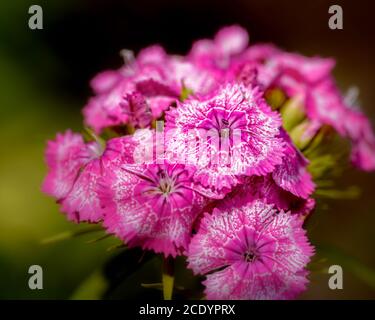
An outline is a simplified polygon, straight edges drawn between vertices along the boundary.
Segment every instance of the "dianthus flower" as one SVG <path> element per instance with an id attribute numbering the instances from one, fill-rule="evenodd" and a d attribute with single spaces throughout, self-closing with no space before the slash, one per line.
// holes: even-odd
<path id="1" fill-rule="evenodd" d="M 163 163 L 165 164 L 150 164 L 124 165 L 120 166 L 107 175 L 102 182 L 105 186 L 101 195 L 101 200 L 105 213 L 104 224 L 108 231 L 115 234 L 129 246 L 140 246 L 145 249 L 151 249 L 157 252 L 163 252 L 165 256 L 181 254 L 182 250 L 187 248 L 191 235 L 193 223 L 206 203 L 206 199 L 194 189 L 190 169 L 183 165 Z"/>
<path id="2" fill-rule="evenodd" d="M 131 59 L 122 67 L 118 70 L 108 70 L 99 74 L 91 81 L 91 85 L 97 95 L 91 98 L 83 110 L 86 124 L 99 133 L 106 127 L 126 125 L 136 128 L 145 128 L 150 127 L 152 120 L 161 117 L 164 111 L 184 94 L 185 89 L 195 94 L 205 94 L 215 87 L 220 80 L 210 72 L 199 68 L 183 57 L 167 55 L 163 48 L 159 46 L 152 46 L 141 51 L 135 59 Z"/>
<path id="3" fill-rule="evenodd" d="M 168 152 L 174 156 L 177 161 L 187 162 L 196 166 L 197 170 L 194 176 L 194 180 L 211 189 L 225 193 L 240 182 L 239 176 L 263 175 L 274 170 L 275 166 L 282 163 L 284 141 L 279 137 L 281 121 L 279 115 L 272 111 L 261 96 L 262 92 L 255 88 L 245 86 L 241 84 L 229 84 L 221 88 L 206 100 L 188 100 L 169 110 L 166 114 L 166 124 L 168 139 L 166 146 Z M 171 134 L 168 135 L 168 130 L 173 130 Z"/>
<path id="4" fill-rule="evenodd" d="M 43 191 L 48 194 L 54 196 L 61 205 L 61 210 L 67 214 L 68 219 L 78 222 L 86 221 L 93 222 L 97 222 L 103 218 L 100 202 L 97 194 L 99 181 L 111 167 L 125 159 L 131 159 L 131 150 L 135 147 L 130 142 L 127 137 L 121 138 L 116 138 L 109 141 L 105 149 L 96 141 L 85 143 L 81 135 L 72 132 L 68 130 L 63 134 L 58 134 L 55 140 L 49 141 L 46 152 L 46 160 L 49 170 L 47 175 L 43 184 Z M 124 153 L 124 150 L 128 150 L 129 154 Z"/>
<path id="5" fill-rule="evenodd" d="M 198 233 L 193 237 L 188 250 L 188 266 L 197 274 L 203 274 L 207 276 L 204 282 L 207 299 L 289 299 L 294 298 L 305 289 L 307 283 L 305 267 L 314 251 L 308 241 L 302 226 L 302 220 L 297 216 L 283 211 L 279 212 L 260 200 L 254 200 L 244 204 L 232 202 L 224 203 L 216 208 L 211 215 L 206 214 L 200 224 Z"/>

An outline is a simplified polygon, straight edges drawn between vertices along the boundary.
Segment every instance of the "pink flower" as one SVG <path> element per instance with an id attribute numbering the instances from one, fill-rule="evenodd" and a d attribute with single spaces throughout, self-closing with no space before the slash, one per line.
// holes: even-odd
<path id="1" fill-rule="evenodd" d="M 72 188 L 66 197 L 61 201 L 62 211 L 67 213 L 69 218 L 77 222 L 85 221 L 92 222 L 97 222 L 103 219 L 103 212 L 98 193 L 102 185 L 101 184 L 106 175 L 124 162 L 130 163 L 134 162 L 134 155 L 135 151 L 138 146 L 138 142 L 126 136 L 127 137 L 115 138 L 108 141 L 106 147 L 102 152 L 99 148 L 95 153 L 91 161 L 82 167 Z"/>
<path id="2" fill-rule="evenodd" d="M 369 171 L 375 170 L 375 136 L 371 124 L 369 120 L 361 111 L 357 110 L 352 106 L 347 106 L 345 116 L 345 120 L 343 124 L 346 136 L 348 136 L 352 143 L 352 150 L 351 159 L 354 165 L 362 170 Z"/>
<path id="3" fill-rule="evenodd" d="M 272 111 L 261 97 L 262 93 L 256 88 L 250 88 L 240 84 L 227 84 L 206 100 L 189 100 L 168 111 L 166 115 L 166 125 L 168 138 L 166 142 L 168 152 L 173 155 L 175 161 L 194 165 L 198 168 L 193 178 L 205 187 L 221 192 L 227 193 L 234 186 L 240 182 L 239 176 L 263 175 L 274 170 L 275 166 L 281 163 L 283 155 L 283 140 L 278 137 L 281 123 L 279 115 Z M 168 129 L 172 132 L 168 135 Z"/>
<path id="4" fill-rule="evenodd" d="M 250 62 L 256 66 L 257 74 L 257 79 L 264 88 L 273 87 L 279 87 L 284 90 L 289 97 L 297 97 L 302 98 L 307 116 L 316 124 L 332 126 L 341 136 L 348 137 L 351 141 L 353 146 L 352 153 L 352 162 L 361 169 L 369 171 L 375 169 L 375 140 L 374 135 L 368 120 L 361 112 L 355 110 L 346 104 L 342 95 L 337 87 L 331 74 L 335 63 L 333 59 L 324 59 L 316 57 L 309 58 L 296 54 L 286 53 L 271 47 L 249 48 L 243 55 L 243 60 Z"/>
<path id="5" fill-rule="evenodd" d="M 56 140 L 48 143 L 46 154 L 46 160 L 49 170 L 43 185 L 43 191 L 48 194 L 56 198 L 61 205 L 61 210 L 67 214 L 68 219 L 77 222 L 85 221 L 92 222 L 97 222 L 102 219 L 102 211 L 97 193 L 99 180 L 105 175 L 107 170 L 111 170 L 112 166 L 124 159 L 130 162 L 131 156 L 131 151 L 135 148 L 127 137 L 123 138 L 112 139 L 108 142 L 105 150 L 96 142 L 85 143 L 80 135 L 68 131 L 63 134 L 58 134 Z M 123 154 L 126 149 L 130 154 Z"/>
<path id="6" fill-rule="evenodd" d="M 280 136 L 285 140 L 285 154 L 282 163 L 276 167 L 272 174 L 273 179 L 277 185 L 285 190 L 290 192 L 296 196 L 306 199 L 309 197 L 314 190 L 315 186 L 313 182 L 310 174 L 307 170 L 308 161 L 299 150 L 295 147 L 287 133 L 283 129 Z"/>
<path id="7" fill-rule="evenodd" d="M 278 68 L 278 72 L 283 74 L 276 76 L 281 77 L 288 75 L 295 78 L 299 78 L 310 85 L 313 85 L 327 78 L 333 70 L 335 63 L 334 59 L 315 57 L 306 57 L 302 55 L 293 53 L 287 53 L 285 52 L 280 54 L 275 57 L 275 63 Z M 285 81 L 286 89 L 287 87 L 287 81 Z M 281 79 L 281 84 L 283 81 Z"/>
<path id="8" fill-rule="evenodd" d="M 247 31 L 239 26 L 233 25 L 235 26 L 224 27 L 216 34 L 214 40 L 210 40 L 206 39 L 195 42 L 188 56 L 194 63 L 201 67 L 218 71 L 223 70 L 229 67 L 232 58 L 235 57 L 245 50 L 248 44 L 249 38 Z"/>
<path id="9" fill-rule="evenodd" d="M 95 132 L 99 133 L 106 127 L 116 126 L 127 123 L 128 117 L 121 106 L 128 93 L 135 91 L 134 85 L 126 79 L 121 79 L 113 88 L 94 97 L 90 98 L 89 102 L 82 110 L 84 117 L 85 124 L 95 130 Z"/>
<path id="10" fill-rule="evenodd" d="M 341 96 L 332 79 L 331 73 L 335 63 L 333 59 L 325 59 L 317 57 L 305 57 L 299 54 L 283 52 L 271 46 L 250 48 L 244 55 L 248 60 L 257 62 L 258 81 L 263 88 L 278 87 L 282 89 L 290 97 L 297 97 L 302 98 L 308 117 L 323 124 L 328 124 L 334 127 L 338 132 L 342 133 L 341 119 L 343 114 Z"/>
<path id="11" fill-rule="evenodd" d="M 121 104 L 121 108 L 122 107 L 127 118 L 127 122 L 130 122 L 134 127 L 141 128 L 145 128 L 151 125 L 152 118 L 152 114 L 145 97 L 140 93 L 136 91 L 132 93 L 125 96 Z"/>
<path id="12" fill-rule="evenodd" d="M 58 133 L 55 140 L 49 141 L 45 152 L 45 158 L 49 170 L 43 184 L 42 190 L 46 193 L 58 199 L 58 200 L 64 198 L 70 191 L 76 179 L 78 173 L 81 167 L 91 161 L 85 144 L 81 135 L 73 133 L 68 129 L 64 134 Z"/>
<path id="13" fill-rule="evenodd" d="M 191 90 L 194 95 L 204 95 L 209 93 L 216 88 L 223 80 L 217 74 L 206 69 L 198 66 L 194 64 L 190 61 L 182 57 L 173 56 L 169 62 L 168 71 L 170 79 L 170 83 L 181 92 L 184 87 Z"/>
<path id="14" fill-rule="evenodd" d="M 345 115 L 347 111 L 344 106 L 342 97 L 332 78 L 328 78 L 321 82 L 306 92 L 306 102 L 305 100 L 307 114 L 309 118 L 315 121 L 332 126 L 340 135 L 345 135 Z"/>
<path id="15" fill-rule="evenodd" d="M 198 232 L 193 238 L 189 246 L 188 255 L 188 266 L 197 274 L 207 274 L 204 282 L 207 299 L 292 299 L 305 290 L 308 282 L 306 278 L 307 272 L 305 268 L 314 252 L 313 247 L 309 244 L 302 226 L 302 221 L 298 216 L 276 211 L 272 205 L 266 204 L 260 200 L 245 203 L 225 202 L 213 211 L 212 215 L 206 214 L 202 221 Z"/>
<path id="16" fill-rule="evenodd" d="M 185 57 L 174 55 L 169 56 L 160 46 L 152 46 L 141 51 L 137 57 L 136 64 L 138 67 L 146 65 L 150 68 L 159 67 L 160 76 L 150 78 L 150 73 L 143 70 L 144 78 L 144 82 L 140 79 L 136 78 L 138 90 L 147 96 L 161 95 L 170 97 L 179 98 L 184 88 L 191 90 L 195 94 L 206 94 L 217 85 L 215 83 L 221 80 L 213 74 L 213 73 L 198 66 Z"/>
<path id="17" fill-rule="evenodd" d="M 164 49 L 164 48 L 159 45 L 152 45 L 141 50 L 139 53 L 135 62 L 136 64 L 145 65 L 149 64 L 151 65 L 160 64 L 158 65 L 167 63 L 168 59 L 168 56 Z"/>
<path id="18" fill-rule="evenodd" d="M 333 130 L 352 143 L 351 161 L 362 170 L 375 170 L 375 135 L 369 119 L 357 108 L 355 89 L 343 97 L 332 75 L 335 60 L 285 52 L 271 44 L 249 45 L 249 36 L 246 30 L 236 25 L 223 28 L 212 38 L 196 41 L 187 56 L 170 55 L 158 44 L 141 50 L 136 56 L 130 50 L 121 50 L 124 64 L 116 70 L 105 70 L 94 77 L 90 83 L 93 93 L 83 110 L 84 124 L 89 127 L 90 141 L 68 130 L 47 143 L 46 154 L 48 172 L 43 184 L 43 191 L 55 198 L 68 219 L 77 222 L 102 223 L 104 229 L 124 242 L 128 248 L 138 247 L 175 258 L 179 255 L 186 256 L 189 269 L 205 278 L 204 282 L 206 299 L 293 299 L 305 290 L 309 282 L 307 266 L 315 250 L 308 240 L 303 224 L 314 210 L 316 202 L 313 196 L 315 185 L 309 169 L 323 179 L 333 150 L 320 149 Z M 314 162 L 312 168 L 302 152 Z"/>
<path id="19" fill-rule="evenodd" d="M 165 109 L 169 107 L 170 103 L 179 97 L 179 91 L 169 83 L 166 67 L 168 57 L 162 48 L 158 46 L 152 46 L 141 51 L 136 59 L 128 59 L 125 65 L 118 70 L 110 71 L 106 71 L 96 76 L 91 82 L 92 87 L 97 95 L 91 98 L 83 110 L 85 123 L 99 133 L 106 127 L 128 124 L 136 128 L 142 127 L 151 123 L 151 116 L 159 117 Z M 147 121 L 141 113 L 136 111 L 139 108 L 148 112 Z M 138 101 L 143 100 L 141 108 L 139 104 L 129 103 L 136 96 Z M 159 99 L 166 97 L 170 99 Z M 142 119 L 138 119 L 139 115 Z"/>
<path id="20" fill-rule="evenodd" d="M 107 92 L 111 90 L 122 78 L 121 73 L 117 71 L 113 70 L 106 70 L 96 75 L 90 82 L 91 87 L 97 95 L 98 94 L 99 94 Z"/>
<path id="21" fill-rule="evenodd" d="M 240 82 L 245 82 L 245 84 L 250 84 L 257 85 L 263 89 L 267 89 L 275 79 L 275 68 L 274 64 L 268 65 L 264 63 L 277 54 L 280 51 L 272 45 L 266 44 L 259 44 L 257 45 L 253 45 L 249 47 L 233 60 L 231 66 L 226 71 L 226 78 L 230 80 L 236 80 Z"/>
<path id="22" fill-rule="evenodd" d="M 271 45 L 258 45 L 250 48 L 244 53 L 242 59 L 252 61 L 258 63 L 259 82 L 265 87 L 270 87 L 274 86 L 281 87 L 289 96 L 293 96 L 314 86 L 329 77 L 335 64 L 334 60 L 325 58 L 315 57 L 306 57 L 300 54 L 284 52 Z"/>
<path id="23" fill-rule="evenodd" d="M 150 249 L 156 252 L 162 252 L 166 256 L 170 255 L 175 256 L 181 253 L 181 250 L 186 249 L 191 237 L 193 223 L 206 203 L 205 198 L 195 190 L 192 182 L 190 169 L 182 165 L 163 163 L 165 164 L 144 164 L 130 165 L 124 164 L 116 168 L 103 179 L 102 183 L 104 187 L 101 193 L 101 200 L 105 213 L 104 224 L 108 231 L 115 234 L 129 246 L 140 246 L 145 249 Z"/>
<path id="24" fill-rule="evenodd" d="M 197 67 L 183 57 L 173 56 L 168 56 L 160 46 L 152 46 L 141 51 L 136 59 L 130 61 L 117 71 L 106 71 L 96 76 L 91 82 L 92 87 L 97 95 L 91 98 L 83 110 L 85 123 L 99 133 L 106 127 L 117 126 L 127 124 L 136 128 L 148 127 L 153 119 L 158 119 L 168 107 L 181 97 L 183 89 L 187 88 L 195 94 L 205 94 L 217 86 L 218 78 L 212 73 Z M 146 111 L 147 115 L 142 115 L 141 110 Z"/>
<path id="25" fill-rule="evenodd" d="M 244 184 L 233 190 L 231 195 L 242 194 L 255 199 L 259 199 L 273 205 L 279 210 L 289 211 L 293 214 L 299 215 L 301 217 L 305 218 L 311 213 L 315 206 L 315 201 L 312 197 L 306 198 L 300 197 L 280 187 L 275 181 L 273 177 L 273 173 L 260 177 L 251 177 L 245 180 Z"/>
<path id="26" fill-rule="evenodd" d="M 352 144 L 352 153 L 351 157 L 353 164 L 363 170 L 368 171 L 375 170 L 375 136 L 368 118 L 353 106 L 347 105 L 338 89 L 335 85 L 332 79 L 328 79 L 317 86 L 308 96 L 307 104 L 309 117 L 316 119 L 322 123 L 331 125 L 341 136 L 349 138 Z"/>
<path id="27" fill-rule="evenodd" d="M 351 159 L 354 165 L 355 165 L 359 168 L 365 171 L 371 171 L 375 170 L 375 142 L 360 141 L 354 145 L 352 151 Z"/>

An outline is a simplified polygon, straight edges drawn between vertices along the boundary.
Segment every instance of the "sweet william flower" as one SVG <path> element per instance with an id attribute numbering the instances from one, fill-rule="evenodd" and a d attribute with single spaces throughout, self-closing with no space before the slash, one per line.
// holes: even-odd
<path id="1" fill-rule="evenodd" d="M 311 213 L 315 207 L 315 201 L 312 197 L 302 198 L 286 190 L 278 185 L 273 177 L 273 172 L 265 176 L 255 176 L 245 179 L 243 184 L 234 189 L 228 198 L 234 197 L 238 194 L 242 194 L 243 198 L 250 197 L 253 199 L 260 199 L 265 202 L 274 206 L 279 210 L 288 211 L 294 214 L 298 215 L 302 218 L 306 218 Z"/>
<path id="2" fill-rule="evenodd" d="M 335 64 L 334 60 L 315 57 L 307 57 L 297 54 L 284 52 L 271 46 L 253 46 L 243 54 L 243 60 L 250 62 L 254 65 L 257 72 L 257 80 L 262 88 L 271 88 L 276 87 L 280 88 L 291 98 L 302 99 L 305 113 L 314 124 L 327 125 L 331 126 L 342 136 L 350 139 L 352 146 L 352 154 L 351 158 L 354 165 L 363 170 L 369 171 L 375 169 L 375 148 L 374 135 L 368 119 L 362 113 L 346 103 L 332 76 L 332 71 Z"/>
<path id="3" fill-rule="evenodd" d="M 188 58 L 201 68 L 207 69 L 221 74 L 228 68 L 229 68 L 232 62 L 238 55 L 244 51 L 248 44 L 249 36 L 246 30 L 239 26 L 234 25 L 232 26 L 225 27 L 218 31 L 213 40 L 208 39 L 204 39 L 196 41 L 188 55 Z"/>
<path id="4" fill-rule="evenodd" d="M 363 113 L 358 106 L 355 105 L 355 102 L 345 101 L 344 99 L 346 109 L 344 125 L 345 135 L 348 136 L 351 141 L 352 145 L 351 159 L 354 165 L 362 170 L 369 171 L 375 170 L 375 135 L 370 121 Z"/>
<path id="5" fill-rule="evenodd" d="M 235 79 L 240 81 L 244 81 L 244 76 L 250 79 L 250 83 L 259 86 L 263 90 L 267 89 L 275 78 L 274 67 L 265 67 L 264 63 L 278 52 L 277 48 L 270 44 L 256 44 L 249 47 L 234 59 L 233 58 L 231 64 L 226 71 L 226 78 L 231 79 Z"/>
<path id="6" fill-rule="evenodd" d="M 345 136 L 345 119 L 348 110 L 344 106 L 342 97 L 332 78 L 328 78 L 318 84 L 313 89 L 306 91 L 306 99 L 305 103 L 306 107 L 306 111 L 309 118 L 320 123 L 332 126 L 340 135 Z"/>
<path id="7" fill-rule="evenodd" d="M 240 176 L 264 175 L 274 170 L 276 165 L 281 164 L 284 150 L 284 142 L 279 136 L 281 121 L 279 115 L 271 110 L 262 97 L 262 92 L 257 88 L 249 87 L 242 84 L 230 83 L 217 90 L 205 100 L 189 100 L 166 112 L 166 130 L 172 130 L 166 143 L 168 152 L 174 155 L 175 161 L 195 165 L 197 169 L 193 178 L 203 186 L 224 194 L 240 182 Z"/>
<path id="8" fill-rule="evenodd" d="M 93 90 L 96 94 L 101 94 L 110 91 L 122 78 L 122 77 L 121 73 L 116 70 L 105 70 L 96 75 L 90 82 L 90 85 Z"/>
<path id="9" fill-rule="evenodd" d="M 157 135 L 151 129 L 137 130 L 134 135 L 126 137 L 133 148 L 127 149 L 124 155 L 133 155 L 129 158 L 121 157 L 121 161 L 117 161 L 100 181 L 98 192 L 104 214 L 104 225 L 110 233 L 114 233 L 130 247 L 140 247 L 162 253 L 166 256 L 170 255 L 175 256 L 181 254 L 186 249 L 189 242 L 194 223 L 204 207 L 211 201 L 212 193 L 193 181 L 192 176 L 197 168 L 182 164 L 170 163 L 161 155 L 157 156 Z"/>
<path id="10" fill-rule="evenodd" d="M 215 87 L 221 80 L 213 73 L 198 67 L 184 57 L 167 55 L 163 48 L 159 46 L 152 46 L 140 51 L 136 58 L 126 59 L 126 64 L 117 70 L 108 70 L 100 73 L 91 81 L 91 85 L 96 95 L 89 100 L 83 111 L 85 123 L 99 133 L 106 127 L 117 126 L 127 124 L 135 128 L 149 127 L 150 120 L 145 122 L 144 116 L 141 120 L 137 117 L 142 115 L 138 112 L 134 112 L 128 98 L 136 95 L 142 97 L 137 99 L 144 100 L 142 104 L 152 119 L 158 119 L 168 107 L 181 97 L 183 90 L 187 89 L 196 94 L 206 94 Z"/>
<path id="11" fill-rule="evenodd" d="M 136 146 L 127 137 L 121 138 L 116 138 L 109 141 L 105 149 L 96 141 L 85 143 L 81 135 L 68 131 L 62 134 L 58 134 L 55 140 L 49 141 L 46 152 L 46 160 L 49 171 L 44 181 L 42 190 L 46 193 L 56 198 L 57 202 L 61 204 L 61 210 L 67 215 L 68 219 L 77 222 L 87 221 L 90 222 L 97 222 L 102 219 L 102 212 L 97 192 L 99 182 L 105 174 L 107 170 L 111 170 L 112 166 L 125 159 L 130 162 L 132 158 L 131 152 Z M 126 149 L 130 154 L 123 153 Z"/>
<path id="12" fill-rule="evenodd" d="M 315 207 L 315 184 L 308 170 L 309 160 L 315 180 L 325 182 L 316 186 L 322 195 L 334 194 L 327 173 L 336 158 L 333 149 L 323 147 L 326 136 L 333 133 L 332 127 L 352 143 L 352 162 L 363 170 L 375 170 L 375 137 L 369 119 L 355 107 L 356 103 L 342 96 L 332 76 L 333 60 L 287 53 L 271 44 L 248 45 L 249 35 L 239 25 L 220 29 L 213 39 L 198 40 L 186 56 L 169 55 L 158 45 L 145 48 L 135 57 L 128 49 L 121 52 L 125 62 L 118 70 L 107 70 L 98 74 L 90 83 L 94 94 L 83 110 L 84 121 L 97 135 L 91 134 L 94 141 L 86 142 L 81 135 L 67 131 L 48 143 L 46 154 L 48 172 L 42 190 L 55 198 L 69 219 L 76 222 L 102 222 L 105 229 L 119 238 L 130 248 L 138 247 L 168 256 L 185 255 L 193 272 L 205 276 L 205 294 L 208 299 L 292 299 L 305 290 L 308 283 L 306 266 L 314 252 L 302 226 Z M 161 131 L 162 126 L 155 120 L 165 120 L 165 131 Z M 162 263 L 165 268 L 173 259 L 168 258 Z M 110 140 L 106 137 L 127 134 Z M 331 141 L 333 146 L 337 141 L 336 137 Z"/>
<path id="13" fill-rule="evenodd" d="M 188 267 L 192 269 L 195 274 L 206 274 L 205 287 L 205 292 L 207 299 L 293 299 L 306 288 L 308 281 L 306 277 L 307 273 L 305 268 L 314 252 L 313 248 L 309 243 L 302 227 L 302 220 L 297 216 L 283 211 L 279 212 L 269 205 L 260 200 L 251 201 L 242 200 L 238 203 L 232 201 L 223 203 L 210 214 L 206 214 L 201 222 L 198 232 L 193 238 L 189 246 L 188 255 Z"/>
<path id="14" fill-rule="evenodd" d="M 350 108 L 347 113 L 345 124 L 346 134 L 351 139 L 352 145 L 352 150 L 351 159 L 354 165 L 362 170 L 369 171 L 375 170 L 375 135 L 372 128 L 371 124 L 369 120 L 361 111 Z"/>
<path id="15" fill-rule="evenodd" d="M 161 164 L 137 164 L 133 165 L 123 164 L 117 167 L 102 180 L 102 188 L 100 192 L 101 203 L 105 213 L 104 225 L 110 233 L 114 233 L 130 247 L 139 246 L 143 248 L 168 255 L 176 256 L 186 249 L 191 237 L 193 223 L 207 202 L 207 199 L 195 190 L 191 177 L 191 169 L 183 165 L 165 163 Z"/>
<path id="16" fill-rule="evenodd" d="M 178 98 L 179 93 L 169 86 L 163 83 L 166 76 L 161 66 L 148 64 L 138 66 L 134 72 L 125 75 L 120 73 L 120 78 L 111 89 L 100 93 L 89 100 L 88 104 L 84 107 L 83 112 L 86 124 L 99 133 L 106 127 L 116 126 L 128 124 L 136 128 L 143 127 L 139 125 L 144 125 L 144 120 L 137 117 L 153 116 L 156 118 L 160 116 L 165 109 L 169 106 L 171 102 Z M 138 96 L 137 100 L 143 100 L 142 105 L 145 115 L 141 114 L 134 109 L 134 104 L 128 102 L 135 96 Z M 160 100 L 160 96 L 169 99 Z M 138 104 L 135 109 L 140 109 Z"/>
<path id="17" fill-rule="evenodd" d="M 370 121 L 356 106 L 348 105 L 333 81 L 334 80 L 330 78 L 317 86 L 315 90 L 308 95 L 307 106 L 309 107 L 308 114 L 311 119 L 316 119 L 322 123 L 331 125 L 340 135 L 349 139 L 352 145 L 351 159 L 354 165 L 363 170 L 368 171 L 375 170 L 375 136 Z"/>
<path id="18" fill-rule="evenodd" d="M 127 117 L 127 122 L 131 123 L 135 127 L 140 128 L 144 128 L 149 127 L 153 119 L 152 114 L 146 99 L 143 95 L 136 91 L 132 93 L 127 95 L 126 95 L 121 104 L 123 111 Z"/>
<path id="19" fill-rule="evenodd" d="M 125 61 L 123 66 L 117 70 L 108 70 L 100 73 L 91 81 L 91 85 L 96 95 L 89 100 L 83 111 L 85 123 L 99 134 L 104 128 L 128 124 L 133 127 L 137 128 L 144 120 L 135 118 L 136 112 L 131 114 L 133 111 L 128 102 L 130 96 L 137 95 L 142 95 L 147 108 L 147 113 L 151 113 L 155 117 L 159 117 L 164 110 L 179 96 L 179 92 L 166 83 L 167 79 L 164 62 L 169 58 L 162 47 L 156 46 L 151 46 L 140 51 L 136 59 L 126 50 Z M 168 97 L 171 99 L 165 99 L 161 100 L 160 97 Z"/>
<path id="20" fill-rule="evenodd" d="M 311 174 L 307 170 L 308 161 L 300 151 L 295 147 L 287 133 L 282 129 L 280 135 L 285 140 L 285 153 L 281 164 L 276 167 L 272 174 L 273 179 L 278 186 L 285 190 L 290 192 L 296 196 L 306 199 L 309 197 L 314 190 L 315 186 L 312 180 Z"/>
<path id="21" fill-rule="evenodd" d="M 43 183 L 42 190 L 46 193 L 58 199 L 58 200 L 64 198 L 70 191 L 80 169 L 83 165 L 89 162 L 90 158 L 85 144 L 81 135 L 73 133 L 69 130 L 64 133 L 58 133 L 55 140 L 48 141 L 45 153 L 45 161 L 49 170 Z"/>

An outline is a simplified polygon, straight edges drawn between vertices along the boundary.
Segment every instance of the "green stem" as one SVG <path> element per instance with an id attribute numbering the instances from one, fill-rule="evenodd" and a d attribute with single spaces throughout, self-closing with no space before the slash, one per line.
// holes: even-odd
<path id="1" fill-rule="evenodd" d="M 162 273 L 163 294 L 163 295 L 164 300 L 170 300 L 172 299 L 174 283 L 174 259 L 170 257 L 165 258 L 163 256 Z"/>

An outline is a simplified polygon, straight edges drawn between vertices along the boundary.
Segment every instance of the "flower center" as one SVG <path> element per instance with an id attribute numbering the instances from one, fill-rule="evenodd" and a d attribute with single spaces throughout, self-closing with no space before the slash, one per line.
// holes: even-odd
<path id="1" fill-rule="evenodd" d="M 162 194 L 167 195 L 173 192 L 174 190 L 174 180 L 164 173 L 161 173 L 160 176 L 158 189 Z"/>
<path id="2" fill-rule="evenodd" d="M 243 255 L 244 260 L 247 262 L 254 262 L 257 258 L 257 254 L 253 251 L 255 250 L 247 250 Z"/>

